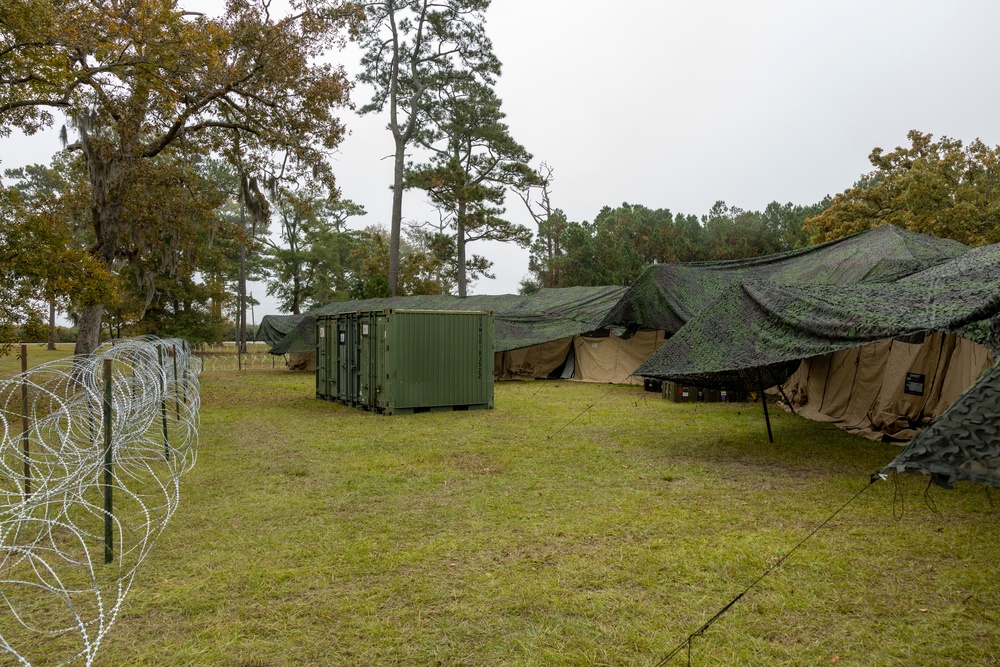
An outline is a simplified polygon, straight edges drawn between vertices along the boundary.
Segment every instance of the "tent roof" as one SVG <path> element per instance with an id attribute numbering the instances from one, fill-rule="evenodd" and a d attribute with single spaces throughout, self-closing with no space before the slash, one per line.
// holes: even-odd
<path id="1" fill-rule="evenodd" d="M 706 308 L 718 297 L 746 280 L 762 280 L 782 284 L 835 285 L 891 281 L 959 256 L 968 251 L 968 247 L 955 241 L 927 236 L 886 225 L 878 228 L 826 243 L 789 252 L 735 261 L 653 265 L 644 271 L 608 316 L 603 324 L 643 328 L 663 329 L 672 334 Z"/>
<path id="2" fill-rule="evenodd" d="M 997 364 L 952 404 L 949 409 L 919 433 L 903 451 L 882 471 L 917 472 L 931 475 L 933 481 L 947 488 L 952 488 L 957 480 L 974 481 L 1000 487 L 1000 364 Z"/>
<path id="3" fill-rule="evenodd" d="M 895 281 L 841 285 L 793 285 L 750 279 L 726 291 L 693 318 L 635 372 L 639 375 L 694 382 L 733 382 L 750 368 L 776 373 L 798 360 L 885 339 L 933 330 L 958 333 L 1000 352 L 1000 244 L 968 251 L 959 257 Z"/>
<path id="4" fill-rule="evenodd" d="M 426 310 L 493 310 L 495 317 L 495 351 L 502 351 L 534 345 L 595 330 L 625 292 L 625 287 L 602 286 L 595 287 L 547 288 L 530 295 L 476 295 L 463 298 L 449 295 L 429 295 L 335 302 L 298 316 L 266 316 L 262 321 L 258 338 L 272 345 L 272 354 L 315 351 L 315 316 L 348 312 L 373 311 L 395 308 Z"/>

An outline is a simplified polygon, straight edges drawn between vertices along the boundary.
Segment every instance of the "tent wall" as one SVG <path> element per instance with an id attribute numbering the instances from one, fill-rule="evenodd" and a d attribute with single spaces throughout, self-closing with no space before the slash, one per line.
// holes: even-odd
<path id="1" fill-rule="evenodd" d="M 610 331 L 606 337 L 576 336 L 573 341 L 574 347 L 576 370 L 573 379 L 582 381 L 623 384 L 643 384 L 643 378 L 629 376 L 665 342 L 665 333 L 661 330 L 656 331 L 639 331 L 629 338 L 623 340 Z"/>
<path id="2" fill-rule="evenodd" d="M 571 379 L 579 381 L 624 384 L 642 384 L 642 378 L 630 377 L 631 373 L 665 341 L 664 331 L 641 331 L 629 338 L 620 338 L 610 331 L 607 336 L 574 336 L 538 345 L 495 353 L 494 375 L 497 380 L 524 380 L 546 378 L 566 363 L 568 355 L 572 355 L 574 372 Z"/>
<path id="3" fill-rule="evenodd" d="M 796 372 L 784 385 L 785 393 L 793 403 L 796 412 L 810 419 L 829 422 L 873 440 L 887 439 L 908 440 L 932 419 L 940 414 L 994 362 L 987 348 L 952 334 L 934 333 L 925 336 L 921 342 L 891 339 L 804 360 Z M 913 381 L 907 391 L 908 374 Z"/>
<path id="4" fill-rule="evenodd" d="M 563 364 L 573 342 L 573 337 L 567 337 L 558 340 L 527 347 L 495 353 L 494 376 L 496 380 L 526 380 L 542 378 L 546 378 Z"/>

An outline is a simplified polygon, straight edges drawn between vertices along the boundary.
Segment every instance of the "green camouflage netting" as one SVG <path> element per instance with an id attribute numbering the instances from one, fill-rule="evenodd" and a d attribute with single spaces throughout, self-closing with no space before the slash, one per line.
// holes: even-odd
<path id="1" fill-rule="evenodd" d="M 749 377 L 757 384 L 762 373 L 766 387 L 784 380 L 781 376 L 799 360 L 884 339 L 935 331 L 955 332 L 1000 352 L 1000 244 L 968 251 L 957 258 L 893 282 L 850 285 L 786 285 L 750 279 L 725 292 L 693 318 L 637 370 L 635 375 L 668 379 L 694 384 L 746 385 Z"/>
<path id="2" fill-rule="evenodd" d="M 882 471 L 917 472 L 931 475 L 933 482 L 950 489 L 959 480 L 973 481 L 1000 487 L 1000 364 L 998 364 L 955 401 L 948 410 L 917 435 L 903 452 Z"/>
<path id="3" fill-rule="evenodd" d="M 602 324 L 609 326 L 664 330 L 672 334 L 706 308 L 717 298 L 746 280 L 759 280 L 792 285 L 828 285 L 891 281 L 957 257 L 968 251 L 968 247 L 955 241 L 926 236 L 887 225 L 876 229 L 801 250 L 737 261 L 654 265 L 645 270 Z"/>
<path id="4" fill-rule="evenodd" d="M 292 332 L 303 320 L 304 315 L 296 315 L 272 316 L 264 316 L 256 332 L 255 340 L 267 343 L 273 347 Z"/>
<path id="5" fill-rule="evenodd" d="M 531 346 L 595 330 L 626 291 L 625 287 L 605 286 L 543 289 L 533 295 L 476 295 L 463 298 L 449 295 L 416 296 L 336 302 L 298 316 L 267 316 L 262 320 L 257 339 L 271 344 L 271 354 L 315 352 L 315 316 L 347 312 L 370 311 L 387 309 L 493 311 L 495 316 L 495 348 L 497 352 Z"/>

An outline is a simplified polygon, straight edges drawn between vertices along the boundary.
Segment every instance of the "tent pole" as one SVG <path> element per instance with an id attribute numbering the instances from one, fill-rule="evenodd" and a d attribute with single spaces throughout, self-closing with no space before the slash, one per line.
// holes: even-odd
<path id="1" fill-rule="evenodd" d="M 757 371 L 760 397 L 761 399 L 768 433 L 769 443 L 773 444 L 774 442 L 770 419 L 768 409 L 766 402 L 766 396 L 764 392 L 764 388 L 763 379 L 759 369 Z"/>
<path id="2" fill-rule="evenodd" d="M 794 406 L 789 398 L 788 398 L 783 389 L 783 385 L 777 385 L 779 392 L 786 403 L 789 407 L 789 410 L 794 414 L 798 414 L 795 410 Z"/>

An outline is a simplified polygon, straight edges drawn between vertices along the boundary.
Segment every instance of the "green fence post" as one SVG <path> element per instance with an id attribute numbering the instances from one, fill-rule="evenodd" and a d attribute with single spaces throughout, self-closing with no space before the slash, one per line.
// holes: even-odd
<path id="1" fill-rule="evenodd" d="M 21 387 L 22 411 L 22 438 L 24 461 L 24 496 L 26 502 L 29 499 L 31 494 L 31 473 L 29 443 L 28 387 L 27 384 L 27 344 L 21 344 L 21 370 L 22 374 Z"/>
<path id="2" fill-rule="evenodd" d="M 161 395 L 161 407 L 162 429 L 164 444 L 164 453 L 165 459 L 169 460 L 169 452 L 168 431 L 166 409 L 165 401 L 166 399 L 165 374 L 163 358 L 163 347 L 159 344 L 157 348 L 160 371 Z"/>
<path id="3" fill-rule="evenodd" d="M 177 358 L 177 349 L 176 344 L 172 344 L 173 378 L 174 376 L 175 392 L 175 410 L 178 421 L 180 419 L 180 403 L 178 383 Z"/>
<path id="4" fill-rule="evenodd" d="M 191 353 L 187 353 L 186 346 L 188 344 L 186 341 L 182 341 L 182 352 L 185 352 L 185 361 L 182 367 L 183 369 L 183 386 L 182 384 L 183 400 L 185 405 L 187 401 L 186 390 L 186 385 L 188 380 L 188 376 L 190 363 Z"/>
<path id="5" fill-rule="evenodd" d="M 112 359 L 105 359 L 103 364 L 104 384 L 103 418 L 104 430 L 104 480 L 105 542 L 105 564 L 113 563 L 114 555 L 113 504 L 113 459 L 112 436 Z"/>

